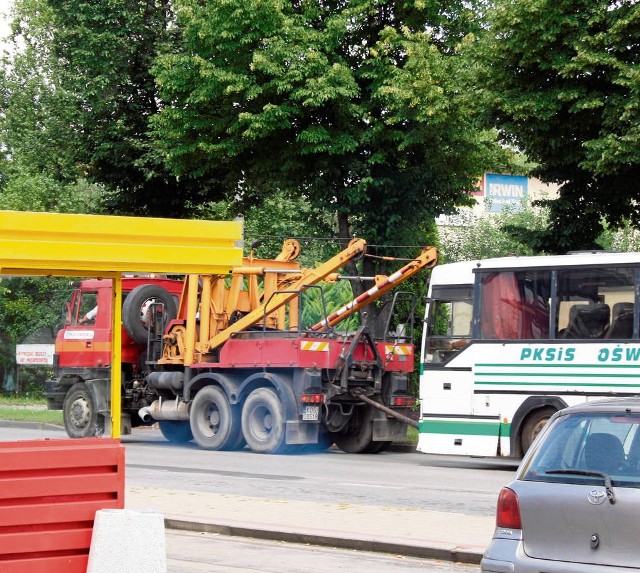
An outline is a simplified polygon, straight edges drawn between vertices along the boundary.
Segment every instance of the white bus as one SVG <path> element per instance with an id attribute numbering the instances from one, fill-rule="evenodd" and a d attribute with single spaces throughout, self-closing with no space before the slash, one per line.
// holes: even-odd
<path id="1" fill-rule="evenodd" d="M 418 450 L 426 453 L 521 457 L 550 416 L 558 409 L 584 401 L 604 397 L 640 394 L 640 348 L 638 310 L 640 306 L 640 253 L 599 253 L 595 252 L 555 256 L 509 257 L 440 265 L 432 271 L 423 337 L 420 383 L 420 413 Z"/>

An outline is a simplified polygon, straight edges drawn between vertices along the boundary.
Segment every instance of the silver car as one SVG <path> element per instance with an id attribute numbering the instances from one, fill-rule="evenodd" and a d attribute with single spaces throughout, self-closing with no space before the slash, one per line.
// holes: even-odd
<path id="1" fill-rule="evenodd" d="M 640 572 L 640 399 L 625 398 L 589 403 L 565 409 L 554 415 L 542 431 L 522 461 L 515 479 L 502 490 L 499 496 L 494 537 L 481 560 L 482 573 L 611 573 Z"/>

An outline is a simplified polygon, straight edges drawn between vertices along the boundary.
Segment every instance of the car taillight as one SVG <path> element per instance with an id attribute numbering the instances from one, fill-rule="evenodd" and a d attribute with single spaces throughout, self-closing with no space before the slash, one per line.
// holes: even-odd
<path id="1" fill-rule="evenodd" d="M 521 519 L 517 494 L 509 488 L 505 487 L 500 492 L 497 505 L 496 520 L 497 527 L 512 529 L 522 529 Z"/>
<path id="2" fill-rule="evenodd" d="M 415 397 L 411 396 L 391 396 L 389 400 L 389 405 L 392 407 L 413 407 L 415 404 Z"/>
<path id="3" fill-rule="evenodd" d="M 324 404 L 324 393 L 306 393 L 301 395 L 301 403 L 306 404 Z"/>

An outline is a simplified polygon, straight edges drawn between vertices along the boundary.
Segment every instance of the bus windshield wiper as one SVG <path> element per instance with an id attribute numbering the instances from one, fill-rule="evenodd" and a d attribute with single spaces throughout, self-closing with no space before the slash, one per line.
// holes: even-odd
<path id="1" fill-rule="evenodd" d="M 609 475 L 603 472 L 589 470 L 573 469 L 554 469 L 545 471 L 546 474 L 565 475 L 577 475 L 595 477 L 599 477 L 603 479 L 608 500 L 609 500 L 611 504 L 615 504 L 616 499 L 614 493 L 611 479 Z"/>

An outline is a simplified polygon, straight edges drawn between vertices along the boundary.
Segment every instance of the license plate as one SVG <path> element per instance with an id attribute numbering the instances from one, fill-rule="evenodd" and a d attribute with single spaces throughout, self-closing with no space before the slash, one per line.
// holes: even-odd
<path id="1" fill-rule="evenodd" d="M 302 414 L 302 419 L 306 421 L 317 421 L 319 418 L 319 406 L 312 406 L 308 405 L 304 407 Z"/>

